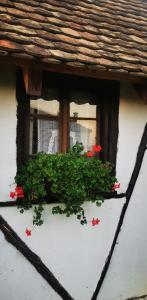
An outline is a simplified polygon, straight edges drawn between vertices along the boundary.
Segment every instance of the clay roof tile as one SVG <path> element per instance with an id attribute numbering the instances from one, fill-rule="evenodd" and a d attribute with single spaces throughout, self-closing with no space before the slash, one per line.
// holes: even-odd
<path id="1" fill-rule="evenodd" d="M 58 64 L 84 68 L 90 68 L 96 71 L 103 71 L 128 74 L 132 76 L 147 77 L 147 1 L 141 0 L 110 0 L 106 1 L 102 0 L 61 0 L 63 1 L 51 0 L 42 1 L 36 0 L 17 0 L 13 1 L 7 0 L 0 0 L 0 56 L 7 56 L 40 60 L 48 64 Z"/>

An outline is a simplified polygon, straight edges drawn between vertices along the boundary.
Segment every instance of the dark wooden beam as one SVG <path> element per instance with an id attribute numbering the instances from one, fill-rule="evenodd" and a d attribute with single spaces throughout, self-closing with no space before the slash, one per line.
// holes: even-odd
<path id="1" fill-rule="evenodd" d="M 144 85 L 143 94 L 144 104 L 147 105 L 147 84 L 145 87 Z"/>
<path id="2" fill-rule="evenodd" d="M 40 71 L 32 69 L 25 67 L 22 68 L 23 72 L 24 83 L 25 85 L 26 93 L 30 95 L 31 96 L 36 96 L 40 97 L 42 93 L 42 71 Z"/>
<path id="3" fill-rule="evenodd" d="M 147 294 L 143 295 L 137 296 L 130 297 L 132 298 L 128 298 L 125 300 L 142 300 L 147 297 Z"/>
<path id="4" fill-rule="evenodd" d="M 145 105 L 147 105 L 147 83 L 146 85 L 144 84 L 134 84 L 134 86 L 140 98 L 141 97 L 143 100 Z"/>
<path id="5" fill-rule="evenodd" d="M 15 201 L 9 200 L 11 201 L 3 201 L 5 202 L 0 201 L 0 208 L 3 207 L 17 207 L 15 206 L 19 207 L 19 203 L 21 206 L 21 200 L 13 200 Z M 126 193 L 122 193 L 118 194 L 115 190 L 115 192 L 112 192 L 103 194 L 105 200 L 106 199 L 110 199 L 115 198 L 115 199 L 124 198 L 126 195 Z M 55 204 L 55 200 L 53 199 L 52 198 L 50 202 L 43 202 L 41 203 L 47 205 L 54 204 Z M 32 206 L 32 208 L 35 204 L 35 206 L 38 205 L 38 201 L 36 200 L 37 201 L 33 201 Z M 57 203 L 60 203 L 60 199 L 57 199 Z"/>
<path id="6" fill-rule="evenodd" d="M 129 199 L 130 199 L 131 196 L 133 191 L 139 174 L 141 167 L 145 151 L 146 151 L 147 141 L 147 123 L 146 123 L 144 131 L 139 147 L 137 154 L 136 160 L 133 172 L 127 189 L 126 194 L 126 198 Z"/>
<path id="7" fill-rule="evenodd" d="M 17 69 L 16 84 L 16 89 L 17 109 L 17 136 L 16 140 L 17 150 L 17 171 L 19 171 L 28 158 L 29 148 L 29 142 L 28 144 L 29 138 L 29 128 L 29 122 L 30 104 L 29 97 L 26 93 L 23 77 L 23 75 L 21 69 Z"/>

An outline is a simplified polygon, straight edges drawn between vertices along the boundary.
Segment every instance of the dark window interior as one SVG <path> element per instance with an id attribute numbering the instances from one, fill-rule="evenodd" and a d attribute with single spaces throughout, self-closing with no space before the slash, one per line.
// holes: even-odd
<path id="1" fill-rule="evenodd" d="M 18 169 L 22 166 L 29 157 L 34 155 L 38 152 L 43 151 L 47 153 L 65 152 L 68 148 L 73 146 L 76 141 L 83 143 L 86 151 L 92 144 L 100 144 L 104 150 L 101 153 L 101 159 L 112 162 L 115 166 L 116 159 L 118 128 L 119 85 L 117 81 L 111 81 L 80 77 L 69 75 L 44 72 L 43 77 L 42 96 L 37 98 L 26 95 L 21 71 L 19 70 L 17 74 L 17 97 L 18 105 L 17 116 L 18 120 L 17 131 L 17 159 Z"/>

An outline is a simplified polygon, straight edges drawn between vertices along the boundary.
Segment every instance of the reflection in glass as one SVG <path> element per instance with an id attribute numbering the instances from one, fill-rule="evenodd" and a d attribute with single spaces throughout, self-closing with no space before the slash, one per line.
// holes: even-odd
<path id="1" fill-rule="evenodd" d="M 81 105 L 73 102 L 72 102 L 70 104 L 70 117 L 77 117 L 81 118 L 79 117 L 86 118 L 96 118 L 96 105 L 92 105 L 88 103 L 82 104 Z"/>
<path id="2" fill-rule="evenodd" d="M 90 118 L 96 118 L 96 98 L 94 94 L 89 92 L 77 91 L 72 91 L 70 94 L 70 117 L 74 117 L 76 113 L 78 115 L 75 117 Z"/>
<path id="3" fill-rule="evenodd" d="M 88 92 L 74 91 L 73 91 L 70 96 L 70 101 L 74 101 L 70 103 L 70 147 L 72 147 L 76 142 L 80 142 L 84 144 L 85 151 L 89 149 L 92 145 L 96 144 L 96 112 L 97 108 L 96 101 L 94 94 Z"/>
<path id="4" fill-rule="evenodd" d="M 56 100 L 47 101 L 42 99 L 38 99 L 36 100 L 31 100 L 30 103 L 30 112 L 32 113 L 37 110 L 37 113 L 40 114 L 47 115 L 51 117 L 52 116 L 58 116 L 59 112 L 59 102 Z"/>
<path id="5" fill-rule="evenodd" d="M 83 143 L 85 152 L 86 151 L 90 149 L 89 148 L 93 145 L 96 144 L 96 120 L 77 120 L 76 122 L 72 121 L 70 121 L 70 147 L 72 147 L 76 142 L 80 142 Z"/>

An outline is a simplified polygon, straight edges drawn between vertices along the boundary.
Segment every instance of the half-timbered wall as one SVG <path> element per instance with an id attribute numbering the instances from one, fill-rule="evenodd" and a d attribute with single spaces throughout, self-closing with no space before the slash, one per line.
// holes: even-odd
<path id="1" fill-rule="evenodd" d="M 44 214 L 45 220 L 43 226 L 34 229 L 31 237 L 28 237 L 24 234 L 26 227 L 32 227 L 32 216 L 31 211 L 27 212 L 22 215 L 15 207 L 0 208 L 0 213 L 25 243 L 41 258 L 44 263 L 53 273 L 59 281 L 75 300 L 90 300 L 93 294 L 109 253 L 120 215 L 125 198 L 107 200 L 101 208 L 96 208 L 96 206 L 91 204 L 84 205 L 88 221 L 97 216 L 101 221 L 99 226 L 92 227 L 89 222 L 87 226 L 81 226 L 74 217 L 67 218 L 62 216 L 52 216 L 51 211 L 52 205 L 46 205 Z M 125 217 L 122 230 L 119 236 L 118 244 L 114 251 L 113 257 L 102 287 L 100 296 L 97 298 L 101 300 L 124 300 L 139 293 L 139 295 L 147 293 L 147 287 L 143 285 L 143 281 L 147 276 L 147 265 L 143 265 L 143 262 L 146 258 L 146 252 L 147 242 L 145 237 L 147 225 L 145 222 L 145 211 L 147 207 L 145 200 L 147 193 L 145 181 L 145 172 L 147 171 L 146 158 L 145 156 L 139 178 L 130 203 L 128 212 Z M 61 299 L 44 280 L 23 256 L 9 244 L 5 240 L 1 231 L 0 233 L 0 276 L 0 299 L 5 300 L 15 300 L 17 295 L 20 300 L 34 300 L 47 299 L 56 300 Z M 147 107 L 139 97 L 131 84 L 122 82 L 121 87 L 119 117 L 119 132 L 117 162 L 116 170 L 118 179 L 121 184 L 120 192 L 125 192 L 132 173 L 139 144 L 147 118 Z M 1 156 L 0 165 L 0 201 L 8 201 L 8 197 L 16 170 L 16 131 L 17 121 L 16 114 L 15 77 L 15 70 L 0 72 L 0 152 Z M 138 289 L 135 288 L 138 283 Z"/>
<path id="2" fill-rule="evenodd" d="M 143 161 L 141 170 L 129 205 L 127 211 L 118 240 L 116 246 L 112 260 L 98 297 L 97 299 L 104 300 L 125 300 L 129 298 L 138 299 L 147 299 L 147 261 L 146 257 L 147 247 L 147 216 L 146 218 L 147 209 L 147 153 L 146 153 Z M 146 295 L 144 298 L 138 297 Z"/>

